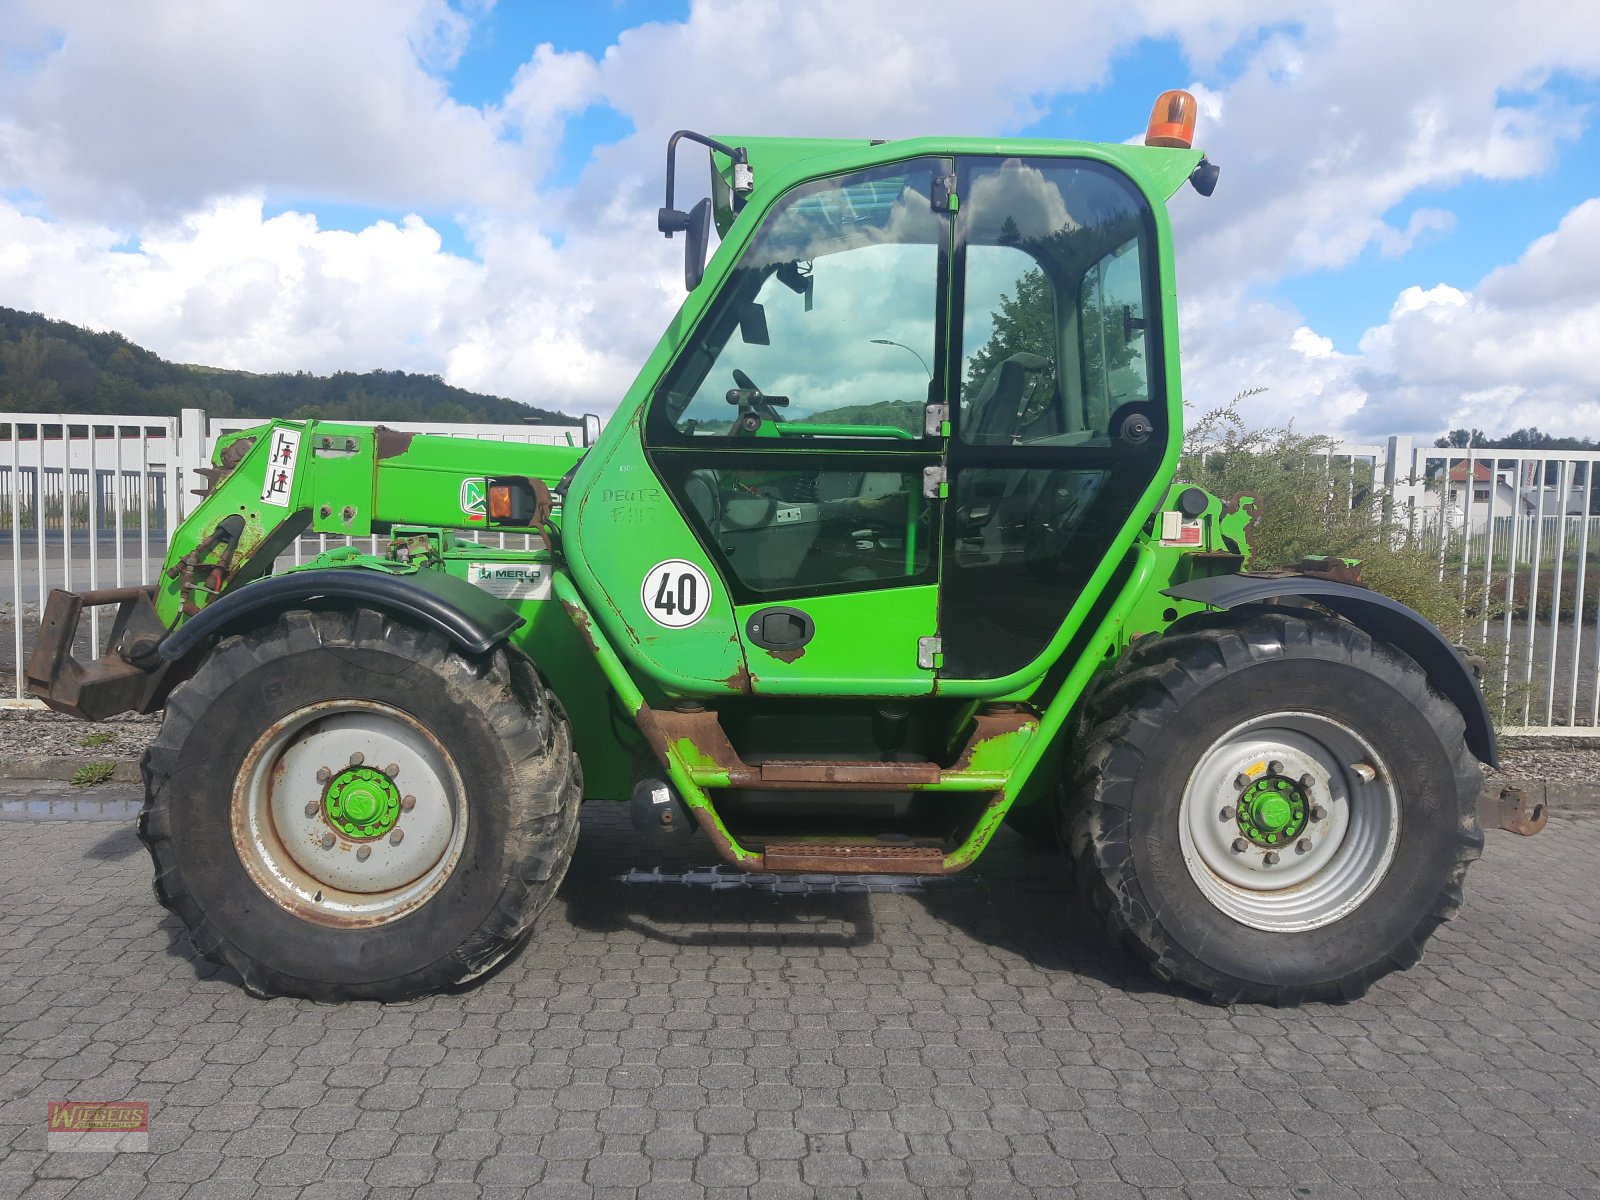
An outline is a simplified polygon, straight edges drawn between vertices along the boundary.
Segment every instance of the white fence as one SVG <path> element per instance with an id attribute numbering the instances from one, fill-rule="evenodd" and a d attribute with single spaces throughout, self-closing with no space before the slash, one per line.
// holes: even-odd
<path id="1" fill-rule="evenodd" d="M 1396 437 L 1381 445 L 1340 447 L 1339 454 L 1372 462 L 1371 474 L 1397 538 L 1436 557 L 1439 577 L 1457 586 L 1470 619 L 1465 641 L 1488 662 L 1484 689 L 1510 733 L 1600 736 L 1600 572 L 1589 565 L 1600 560 L 1600 452 L 1417 447 L 1410 438 Z"/>
<path id="2" fill-rule="evenodd" d="M 1366 489 L 1377 488 L 1394 535 L 1437 556 L 1439 576 L 1457 584 L 1475 623 L 1466 637 L 1489 663 L 1485 689 L 1517 731 L 1600 735 L 1600 480 L 1595 479 L 1600 453 L 1435 449 L 1398 436 L 1383 443 L 1341 445 L 1328 460 L 1328 486 L 1355 502 Z M 25 667 L 45 598 L 55 586 L 79 591 L 154 582 L 175 527 L 180 524 L 219 436 L 260 422 L 242 418 L 208 418 L 201 410 L 187 410 L 179 417 L 27 413 L 0 414 L 0 601 L 11 600 L 0 616 L 0 678 L 9 674 L 11 695 L 23 698 Z M 399 430 L 573 445 L 588 440 L 593 427 L 467 425 L 387 422 Z M 309 534 L 285 554 L 295 563 L 326 548 L 329 539 Z M 101 612 L 89 611 L 91 644 L 103 648 Z"/>
<path id="3" fill-rule="evenodd" d="M 9 601 L 0 611 L 0 675 L 14 701 L 25 697 L 25 669 L 46 597 L 52 588 L 82 591 L 155 582 L 171 537 L 195 500 L 190 493 L 206 484 L 196 469 L 208 465 L 218 437 L 262 422 L 251 418 L 208 418 L 202 410 L 189 409 L 179 417 L 32 413 L 0 413 L 0 602 Z M 480 425 L 387 421 L 385 426 L 407 432 L 453 434 L 492 440 L 578 445 L 593 433 L 582 426 Z M 284 556 L 295 563 L 328 547 L 328 538 L 312 535 L 298 541 Z M 102 611 L 90 608 L 87 619 L 89 643 L 103 653 Z"/>

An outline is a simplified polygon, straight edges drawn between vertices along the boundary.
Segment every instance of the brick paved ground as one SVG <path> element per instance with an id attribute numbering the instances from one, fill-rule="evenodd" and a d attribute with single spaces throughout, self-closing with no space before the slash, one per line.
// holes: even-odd
<path id="1" fill-rule="evenodd" d="M 1007 838 L 975 874 L 908 891 L 743 883 L 714 873 L 703 841 L 663 867 L 634 843 L 621 812 L 590 813 L 570 882 L 524 954 L 475 990 L 390 1008 L 254 1000 L 195 960 L 149 890 L 147 859 L 125 821 L 0 821 L 0 1197 L 404 1196 L 699 1197 L 1350 1196 L 1600 1196 L 1600 815 L 1556 819 L 1534 840 L 1491 832 L 1486 858 L 1471 871 L 1466 912 L 1435 939 L 1423 964 L 1346 1007 L 1217 1010 L 1155 986 L 1074 922 L 1052 860 Z M 151 1154 L 44 1154 L 45 1105 L 57 1098 L 150 1100 Z"/>

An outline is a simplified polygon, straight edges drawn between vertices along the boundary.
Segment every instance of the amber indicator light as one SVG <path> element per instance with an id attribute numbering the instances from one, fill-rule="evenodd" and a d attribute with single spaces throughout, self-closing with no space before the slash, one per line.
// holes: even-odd
<path id="1" fill-rule="evenodd" d="M 1193 95 L 1184 90 L 1169 90 L 1159 96 L 1153 108 L 1147 128 L 1144 145 L 1187 149 L 1193 147 L 1197 110 L 1197 103 Z"/>

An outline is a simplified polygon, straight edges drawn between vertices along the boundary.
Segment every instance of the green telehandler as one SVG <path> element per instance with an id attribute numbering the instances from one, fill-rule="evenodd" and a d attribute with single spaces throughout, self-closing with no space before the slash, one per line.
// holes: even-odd
<path id="1" fill-rule="evenodd" d="M 1480 853 L 1479 760 L 1495 763 L 1494 733 L 1472 670 L 1435 627 L 1326 560 L 1275 573 L 1247 570 L 1251 505 L 1175 481 L 1182 416 L 1169 200 L 1187 181 L 1209 196 L 1218 171 L 1192 144 L 1194 99 L 1178 91 L 1158 101 L 1145 145 L 972 138 L 874 141 L 672 136 L 659 232 L 684 239 L 686 298 L 610 422 L 581 448 L 517 444 L 306 420 L 273 422 L 220 439 L 200 502 L 177 530 L 158 586 L 51 595 L 28 674 L 34 694 L 79 717 L 166 710 L 143 764 L 146 798 L 138 829 L 154 860 L 157 898 L 182 918 L 201 954 L 234 968 L 252 994 L 397 1001 L 475 978 L 512 951 L 556 892 L 574 852 L 582 800 L 627 802 L 643 839 L 705 838 L 711 852 L 748 871 L 944 875 L 972 865 L 1004 824 L 1068 856 L 1081 909 L 1039 919 L 1098 923 L 1158 975 L 1222 1003 L 1348 999 L 1419 956 L 1427 936 L 1459 906 L 1465 867 Z M 712 194 L 685 211 L 674 206 L 676 150 L 687 142 L 709 152 Z M 81 609 L 117 607 L 101 658 L 74 651 Z M 306 532 L 348 539 L 301 566 L 285 555 Z"/>

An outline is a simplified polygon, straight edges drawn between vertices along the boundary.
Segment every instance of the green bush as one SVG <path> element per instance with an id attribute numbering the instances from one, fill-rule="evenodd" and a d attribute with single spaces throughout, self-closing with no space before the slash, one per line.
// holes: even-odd
<path id="1" fill-rule="evenodd" d="M 1457 642 L 1467 638 L 1471 622 L 1481 622 L 1485 606 L 1495 613 L 1495 597 L 1484 589 L 1481 577 L 1465 583 L 1450 573 L 1441 581 L 1437 554 L 1406 543 L 1405 530 L 1386 519 L 1384 491 L 1370 463 L 1340 455 L 1333 437 L 1297 433 L 1291 426 L 1251 429 L 1237 411 L 1238 400 L 1255 393 L 1246 391 L 1224 407 L 1208 413 L 1188 429 L 1179 476 L 1225 498 L 1251 495 L 1258 501 L 1249 535 L 1249 570 L 1290 566 L 1313 554 L 1361 560 L 1362 580 L 1372 588 L 1417 610 Z"/>

